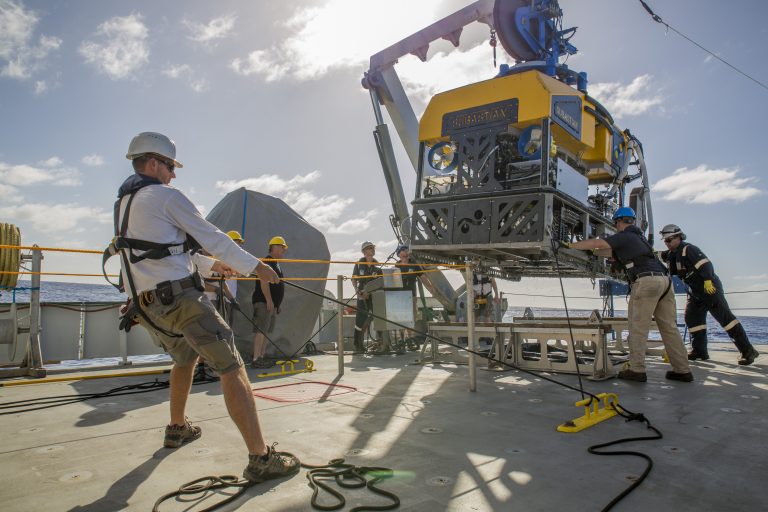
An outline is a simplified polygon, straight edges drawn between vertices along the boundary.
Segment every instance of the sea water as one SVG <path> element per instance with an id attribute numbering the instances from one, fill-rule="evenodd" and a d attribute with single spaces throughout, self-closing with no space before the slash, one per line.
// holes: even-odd
<path id="1" fill-rule="evenodd" d="M 44 281 L 41 285 L 41 302 L 118 302 L 126 300 L 126 295 L 117 291 L 113 286 L 96 284 L 70 283 Z M 748 334 L 752 343 L 759 344 L 768 344 L 768 317 L 742 316 L 735 312 Z M 29 301 L 30 281 L 19 281 L 16 292 L 5 290 L 0 291 L 0 304 L 13 302 L 15 295 L 15 302 L 24 303 Z M 710 341 L 727 342 L 729 338 L 722 328 L 709 314 L 707 318 L 708 337 Z M 535 316 L 540 317 L 565 316 L 565 311 L 561 309 L 543 308 L 532 308 Z M 523 315 L 525 308 L 521 307 L 510 306 L 504 317 L 504 321 L 511 322 L 513 317 L 519 317 Z M 570 310 L 569 315 L 576 317 L 584 317 L 590 314 L 591 310 Z M 679 311 L 678 322 L 684 332 L 683 311 Z M 650 339 L 658 338 L 658 333 L 651 333 Z M 618 316 L 626 312 L 617 312 Z"/>

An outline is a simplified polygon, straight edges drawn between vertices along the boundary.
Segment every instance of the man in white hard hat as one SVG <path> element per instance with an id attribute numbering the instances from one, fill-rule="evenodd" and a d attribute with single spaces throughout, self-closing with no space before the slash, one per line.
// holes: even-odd
<path id="1" fill-rule="evenodd" d="M 660 233 L 668 250 L 661 252 L 662 258 L 668 265 L 671 272 L 681 278 L 688 286 L 688 297 L 685 313 L 685 323 L 691 335 L 692 350 L 688 355 L 689 360 L 708 360 L 707 337 L 707 313 L 711 314 L 723 328 L 741 353 L 741 357 L 737 361 L 739 365 L 751 365 L 760 354 L 751 343 L 743 326 L 732 312 L 725 297 L 722 283 L 716 274 L 712 263 L 698 247 L 685 241 L 687 236 L 676 224 L 667 224 Z"/>
<path id="2" fill-rule="evenodd" d="M 364 336 L 371 319 L 369 312 L 371 312 L 373 308 L 372 300 L 369 293 L 364 291 L 366 285 L 370 282 L 373 277 L 382 275 L 381 269 L 373 263 L 379 263 L 374 257 L 375 253 L 375 246 L 373 242 L 366 241 L 361 244 L 361 250 L 363 256 L 354 267 L 352 279 L 358 296 L 357 303 L 357 309 L 355 322 L 354 341 L 355 352 L 362 353 L 365 351 L 364 342 Z"/>
<path id="3" fill-rule="evenodd" d="M 276 442 L 269 447 L 264 440 L 251 387 L 240 356 L 234 345 L 234 334 L 204 294 L 202 281 L 194 269 L 190 251 L 200 246 L 220 261 L 208 258 L 210 267 L 223 275 L 256 273 L 260 279 L 270 283 L 279 283 L 279 278 L 271 268 L 241 248 L 227 235 L 205 220 L 189 199 L 177 189 L 169 185 L 181 163 L 176 161 L 176 144 L 162 133 L 142 132 L 132 139 L 126 157 L 132 161 L 135 174 L 125 180 L 119 191 L 115 223 L 117 231 L 113 244 L 121 255 L 123 282 L 138 308 L 139 320 L 174 359 L 170 377 L 170 422 L 165 432 L 164 446 L 174 449 L 201 436 L 201 428 L 190 424 L 185 415 L 185 408 L 191 385 L 196 362 L 199 356 L 220 375 L 222 388 L 228 411 L 243 437 L 249 453 L 249 462 L 242 475 L 252 483 L 297 473 L 299 469 L 298 458 L 275 450 Z M 196 257 L 199 268 L 205 267 L 204 257 Z"/>
<path id="4" fill-rule="evenodd" d="M 256 284 L 252 298 L 254 331 L 253 360 L 251 364 L 252 368 L 271 368 L 274 363 L 265 357 L 267 343 L 266 338 L 274 329 L 276 321 L 276 315 L 279 314 L 284 294 L 285 282 L 272 283 L 262 280 Z M 284 276 L 278 260 L 282 258 L 289 247 L 282 236 L 275 236 L 270 239 L 268 246 L 267 264 L 273 269 L 281 280 Z"/>

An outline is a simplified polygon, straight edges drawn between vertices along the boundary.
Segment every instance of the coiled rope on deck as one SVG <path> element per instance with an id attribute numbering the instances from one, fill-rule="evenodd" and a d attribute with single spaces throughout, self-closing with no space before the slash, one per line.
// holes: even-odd
<path id="1" fill-rule="evenodd" d="M 394 477 L 394 471 L 390 468 L 362 466 L 346 463 L 343 458 L 333 459 L 323 465 L 316 465 L 301 463 L 302 468 L 308 469 L 306 476 L 309 486 L 312 490 L 311 505 L 315 510 L 334 511 L 343 508 L 346 504 L 346 499 L 341 491 L 331 486 L 329 482 L 334 482 L 341 489 L 359 489 L 366 488 L 373 493 L 388 499 L 389 503 L 379 505 L 363 504 L 351 508 L 348 512 L 377 511 L 387 511 L 399 507 L 401 501 L 397 495 L 378 486 L 383 480 Z M 184 484 L 174 491 L 164 494 L 155 502 L 152 512 L 160 512 L 160 505 L 171 498 L 182 498 L 185 503 L 207 499 L 208 493 L 229 488 L 237 489 L 235 493 L 221 501 L 199 511 L 202 512 L 212 512 L 238 499 L 250 488 L 259 484 L 231 475 L 212 475 L 198 478 Z M 321 490 L 333 497 L 335 501 L 328 504 L 321 503 Z M 191 497 L 195 495 L 202 495 L 196 499 Z"/>

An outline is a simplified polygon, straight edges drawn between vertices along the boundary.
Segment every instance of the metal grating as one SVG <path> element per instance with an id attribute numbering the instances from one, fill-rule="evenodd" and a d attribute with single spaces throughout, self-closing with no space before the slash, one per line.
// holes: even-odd
<path id="1" fill-rule="evenodd" d="M 255 397 L 261 398 L 278 402 L 304 402 L 317 400 L 331 396 L 349 393 L 357 391 L 357 388 L 351 386 L 315 381 L 308 381 L 256 388 L 252 390 Z"/>

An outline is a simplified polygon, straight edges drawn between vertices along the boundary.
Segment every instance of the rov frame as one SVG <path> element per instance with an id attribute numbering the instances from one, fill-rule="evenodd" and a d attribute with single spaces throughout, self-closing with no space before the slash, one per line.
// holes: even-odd
<path id="1" fill-rule="evenodd" d="M 545 118 L 541 124 L 541 140 L 538 148 L 539 158 L 527 158 L 516 151 L 521 135 L 520 131 L 507 124 L 507 119 L 479 124 L 469 129 L 443 130 L 449 141 L 431 145 L 421 142 L 416 197 L 412 203 L 411 230 L 412 250 L 427 259 L 448 263 L 460 263 L 469 259 L 483 262 L 491 274 L 510 279 L 524 277 L 549 277 L 560 274 L 565 277 L 592 277 L 611 274 L 606 260 L 580 251 L 562 250 L 555 256 L 561 241 L 608 236 L 616 231 L 606 213 L 586 204 L 589 184 L 585 169 L 578 170 L 576 159 L 554 146 L 552 140 L 552 118 Z M 445 173 L 434 172 L 436 148 L 450 153 Z"/>

